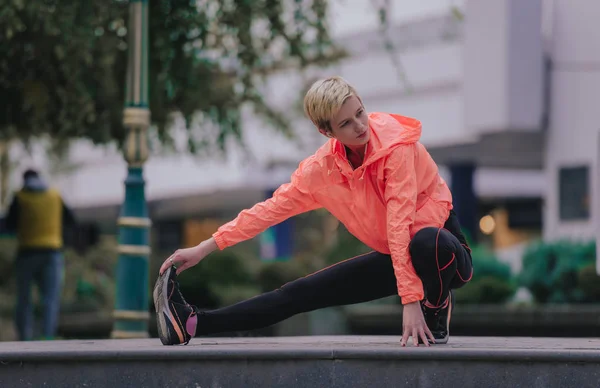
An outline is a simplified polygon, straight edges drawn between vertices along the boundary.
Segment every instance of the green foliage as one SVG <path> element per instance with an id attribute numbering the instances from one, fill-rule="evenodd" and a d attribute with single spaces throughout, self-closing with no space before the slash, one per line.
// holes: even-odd
<path id="1" fill-rule="evenodd" d="M 168 142 L 168 129 L 177 112 L 183 117 L 189 130 L 196 119 L 201 128 L 191 134 L 188 146 L 191 151 L 213 143 L 223 148 L 228 137 L 240 138 L 240 108 L 247 103 L 283 131 L 288 128 L 285 118 L 266 104 L 259 92 L 262 76 L 275 69 L 290 66 L 304 67 L 311 64 L 327 62 L 339 56 L 340 52 L 332 43 L 324 24 L 327 17 L 327 0 L 292 1 L 276 0 L 222 1 L 153 0 L 149 3 L 149 99 L 153 123 L 160 138 Z M 49 135 L 58 146 L 72 138 L 88 138 L 98 143 L 123 140 L 126 134 L 122 125 L 122 115 L 128 44 L 128 2 L 123 0 L 89 1 L 48 0 L 41 1 L 8 0 L 3 2 L 0 19 L 0 96 L 6 105 L 0 111 L 0 140 L 15 138 L 26 140 L 34 136 Z"/>
<path id="2" fill-rule="evenodd" d="M 65 250 L 65 259 L 64 282 L 62 298 L 62 312 L 110 311 L 114 308 L 115 294 L 115 271 L 118 258 L 117 241 L 113 238 L 103 238 L 96 246 L 89 249 L 85 254 L 81 255 L 71 249 Z"/>
<path id="3" fill-rule="evenodd" d="M 295 280 L 301 277 L 308 275 L 311 271 L 303 265 L 298 260 L 289 260 L 291 261 L 280 262 L 264 263 L 257 277 L 257 281 L 260 286 L 261 292 L 268 292 L 278 288 L 287 283 Z"/>
<path id="4" fill-rule="evenodd" d="M 250 262 L 252 258 L 246 255 L 242 255 L 231 250 L 216 251 L 203 260 L 197 265 L 183 272 L 178 278 L 181 291 L 188 302 L 201 308 L 215 308 L 241 300 L 245 294 L 253 296 L 259 293 L 259 289 L 255 281 L 255 273 Z"/>
<path id="5" fill-rule="evenodd" d="M 580 284 L 582 277 L 588 276 L 584 270 L 595 262 L 595 242 L 582 243 L 567 241 L 558 241 L 549 244 L 543 243 L 534 244 L 527 251 L 523 259 L 523 268 L 520 279 L 521 284 L 529 289 L 537 302 L 542 303 L 579 303 L 592 301 L 593 297 L 585 293 Z"/>
<path id="6" fill-rule="evenodd" d="M 337 240 L 334 245 L 327 249 L 324 255 L 326 265 L 329 265 L 372 251 L 372 250 L 351 234 L 341 225 L 338 230 L 338 235 Z"/>
<path id="7" fill-rule="evenodd" d="M 16 254 L 17 244 L 15 238 L 4 237 L 0 237 L 0 288 L 9 288 L 11 281 L 14 277 L 14 262 Z"/>
<path id="8" fill-rule="evenodd" d="M 596 263 L 591 263 L 581 268 L 578 274 L 578 283 L 581 289 L 584 293 L 587 299 L 591 302 L 600 302 L 600 277 L 596 271 Z"/>
<path id="9" fill-rule="evenodd" d="M 491 252 L 483 246 L 472 246 L 472 254 L 474 273 L 472 279 L 468 284 L 455 291 L 455 295 L 458 302 L 463 303 L 479 304 L 494 303 L 505 303 L 513 296 L 516 290 L 516 285 L 512 277 L 511 270 L 508 264 L 502 262 Z"/>
<path id="10" fill-rule="evenodd" d="M 15 260 L 17 244 L 15 238 L 3 237 L 0 240 L 0 316 L 8 317 L 12 318 L 16 294 L 14 278 L 14 260 Z"/>
<path id="11" fill-rule="evenodd" d="M 214 284 L 212 288 L 212 292 L 218 297 L 218 306 L 214 307 L 221 307 L 231 305 L 251 298 L 257 296 L 260 292 L 259 288 L 253 284 L 232 285 L 222 286 L 218 284 Z"/>

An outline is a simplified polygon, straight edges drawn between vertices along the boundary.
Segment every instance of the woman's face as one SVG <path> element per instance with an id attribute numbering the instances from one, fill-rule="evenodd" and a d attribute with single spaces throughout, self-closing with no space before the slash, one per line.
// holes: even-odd
<path id="1" fill-rule="evenodd" d="M 343 144 L 349 147 L 357 147 L 365 145 L 370 140 L 369 121 L 368 116 L 361 101 L 355 96 L 350 96 L 344 103 L 340 109 L 331 121 L 331 125 L 332 131 L 328 133 Z M 327 135 L 323 130 L 321 132 Z"/>

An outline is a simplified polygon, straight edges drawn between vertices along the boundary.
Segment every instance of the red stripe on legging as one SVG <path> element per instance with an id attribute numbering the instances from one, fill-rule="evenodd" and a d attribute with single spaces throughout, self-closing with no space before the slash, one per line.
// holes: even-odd
<path id="1" fill-rule="evenodd" d="M 458 276 L 463 283 L 466 283 L 472 279 L 473 273 L 473 268 L 471 269 L 471 273 L 468 279 L 463 279 L 458 270 L 458 267 L 456 271 L 456 272 Z"/>
<path id="2" fill-rule="evenodd" d="M 438 275 L 440 282 L 440 294 L 437 302 L 436 305 L 439 305 L 442 297 L 443 289 L 443 285 L 440 271 L 439 267 L 438 250 L 438 245 L 439 235 L 441 231 L 441 228 L 439 228 L 436 237 L 436 263 L 438 270 Z"/>
<path id="3" fill-rule="evenodd" d="M 455 259 L 455 255 L 453 252 L 452 257 L 452 259 L 450 260 L 448 264 L 446 264 L 443 268 L 439 269 L 440 272 L 446 269 Z"/>

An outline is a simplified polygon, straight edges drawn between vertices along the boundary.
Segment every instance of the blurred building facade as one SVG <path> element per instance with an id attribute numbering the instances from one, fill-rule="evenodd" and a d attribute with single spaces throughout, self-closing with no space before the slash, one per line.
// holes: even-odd
<path id="1" fill-rule="evenodd" d="M 350 55 L 329 69 L 311 69 L 301 74 L 291 70 L 271 75 L 265 88 L 266 99 L 291 117 L 296 139 L 291 141 L 249 111 L 244 112 L 244 137 L 249 153 L 232 143 L 226 158 L 201 159 L 181 153 L 165 155 L 155 152 L 145 166 L 150 214 L 157 228 L 162 228 L 166 246 L 174 245 L 193 230 L 196 236 L 208 235 L 215 225 L 197 220 L 225 219 L 265 198 L 266 193 L 288 180 L 297 163 L 326 141 L 303 116 L 301 109 L 302 92 L 314 79 L 334 74 L 343 76 L 356 86 L 368 110 L 393 112 L 418 118 L 423 122 L 423 143 L 429 148 L 454 192 L 457 209 L 466 226 L 477 236 L 489 239 L 499 251 L 507 251 L 507 260 L 518 257 L 524 243 L 540 235 L 549 240 L 561 238 L 592 239 L 595 235 L 593 216 L 599 212 L 597 185 L 598 141 L 594 105 L 600 98 L 600 34 L 593 16 L 600 12 L 600 3 L 541 0 L 470 0 L 462 2 L 462 17 L 458 17 L 448 8 L 413 20 L 393 23 L 384 34 L 374 25 L 359 29 L 340 29 L 334 36 Z M 117 217 L 124 193 L 125 163 L 120 152 L 110 147 L 97 148 L 83 141 L 72 148 L 68 165 L 61 171 L 49 172 L 81 218 L 110 225 Z M 42 156 L 36 155 L 35 165 L 48 166 Z M 355 1 L 356 7 L 368 7 L 368 1 Z M 184 131 L 176 130 L 183 145 L 186 139 Z M 339 24 L 347 14 L 333 14 Z M 386 48 L 384 35 L 389 38 L 393 49 Z M 33 163 L 22 157 L 23 166 Z"/>

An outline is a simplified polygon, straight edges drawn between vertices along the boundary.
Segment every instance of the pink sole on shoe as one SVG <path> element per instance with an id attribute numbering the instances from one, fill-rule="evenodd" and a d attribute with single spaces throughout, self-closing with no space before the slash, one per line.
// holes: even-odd
<path id="1" fill-rule="evenodd" d="M 186 325 L 186 330 L 193 338 L 195 335 L 197 324 L 197 317 L 198 316 L 194 315 L 187 320 Z"/>

